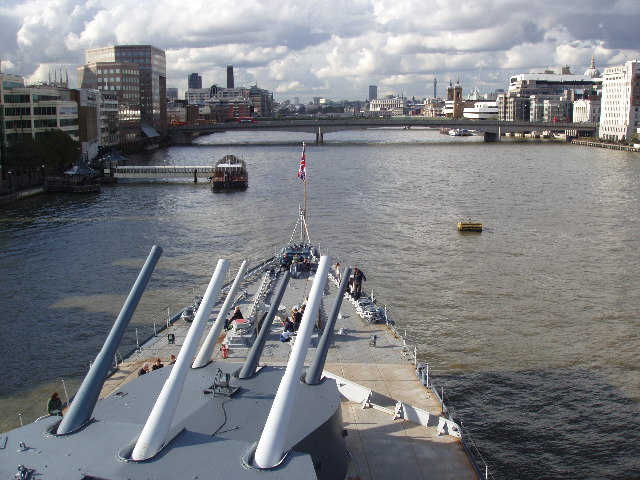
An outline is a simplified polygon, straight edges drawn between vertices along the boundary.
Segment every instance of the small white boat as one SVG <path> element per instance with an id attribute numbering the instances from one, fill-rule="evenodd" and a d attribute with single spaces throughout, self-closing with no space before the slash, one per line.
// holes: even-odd
<path id="1" fill-rule="evenodd" d="M 448 133 L 451 136 L 472 136 L 472 133 L 466 129 L 450 129 Z"/>

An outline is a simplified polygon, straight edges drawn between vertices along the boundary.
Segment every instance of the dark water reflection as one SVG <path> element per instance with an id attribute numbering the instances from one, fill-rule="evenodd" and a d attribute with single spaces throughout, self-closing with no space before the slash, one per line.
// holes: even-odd
<path id="1" fill-rule="evenodd" d="M 634 453 L 620 442 L 622 425 L 637 426 L 640 379 L 637 362 L 640 309 L 640 254 L 636 245 L 640 234 L 640 159 L 636 154 L 558 144 L 522 143 L 483 144 L 477 137 L 450 139 L 434 132 L 385 130 L 326 135 L 324 146 L 308 145 L 308 214 L 312 238 L 327 253 L 364 270 L 368 282 L 418 346 L 420 357 L 442 381 L 462 421 L 478 438 L 496 478 L 640 478 Z M 0 393 L 0 412 L 10 420 L 29 403 L 38 403 L 63 377 L 72 385 L 86 370 L 107 333 L 153 244 L 162 245 L 164 253 L 128 332 L 122 352 L 135 345 L 135 327 L 145 337 L 159 323 L 205 287 L 219 257 L 230 258 L 235 269 L 248 254 L 252 261 L 267 255 L 289 238 L 302 197 L 302 183 L 296 177 L 300 152 L 300 134 L 283 134 L 275 140 L 264 134 L 248 138 L 224 134 L 199 139 L 212 145 L 170 148 L 130 159 L 136 163 L 196 165 L 211 164 L 229 152 L 245 158 L 250 170 L 250 188 L 244 192 L 214 195 L 208 185 L 185 181 L 126 182 L 91 196 L 41 196 L 0 208 L 0 298 L 3 306 Z M 483 221 L 487 229 L 480 235 L 460 235 L 454 225 L 469 217 Z M 627 429 L 627 444 L 638 446 L 636 427 Z"/>
<path id="2" fill-rule="evenodd" d="M 598 478 L 637 478 L 640 471 L 640 458 L 637 454 L 637 446 L 640 439 L 640 425 L 637 402 L 626 397 L 620 390 L 592 372 L 579 369 L 560 369 L 493 373 L 474 373 L 439 377 L 434 380 L 444 386 L 448 402 L 454 406 L 453 415 L 458 418 L 469 418 L 470 422 L 464 422 L 483 454 L 501 478 L 519 479 Z"/>

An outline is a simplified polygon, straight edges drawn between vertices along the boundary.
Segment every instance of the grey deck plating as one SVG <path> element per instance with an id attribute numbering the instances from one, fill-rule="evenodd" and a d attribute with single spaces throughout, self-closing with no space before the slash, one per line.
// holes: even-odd
<path id="1" fill-rule="evenodd" d="M 376 408 L 365 408 L 343 398 L 341 403 L 347 446 L 355 460 L 349 477 L 374 480 L 397 477 L 423 479 L 476 479 L 477 475 L 458 438 L 440 434 L 435 426 L 424 426 L 397 418 Z M 352 304 L 344 299 L 341 309 L 341 316 L 336 323 L 334 341 L 328 355 L 325 371 L 371 389 L 374 404 L 393 410 L 397 400 L 427 411 L 436 416 L 442 413 L 440 405 L 430 389 L 426 388 L 418 381 L 413 364 L 403 350 L 403 341 L 384 325 L 367 323 L 357 315 Z M 136 378 L 138 369 L 144 363 L 161 357 L 165 362 L 171 354 L 177 354 L 191 324 L 179 320 L 171 328 L 143 346 L 142 350 L 128 359 L 105 385 L 102 395 L 114 394 L 123 382 Z M 278 340 L 282 328 L 276 319 L 260 362 L 273 367 L 286 365 L 292 345 Z M 292 279 L 281 303 L 289 316 L 293 306 L 301 304 L 309 291 L 313 277 Z M 258 278 L 242 287 L 247 293 L 239 304 L 243 312 L 249 312 L 254 291 L 259 283 Z M 232 346 L 228 352 L 230 362 L 243 362 L 249 349 Z M 329 310 L 335 298 L 336 286 L 330 281 L 326 290 L 325 307 Z M 318 338 L 314 335 L 306 361 L 307 365 L 314 356 Z M 175 344 L 168 344 L 167 333 L 175 334 Z M 214 360 L 220 360 L 222 354 L 218 346 L 214 353 Z M 370 345 L 371 335 L 376 335 L 376 346 Z M 218 312 L 214 310 L 210 321 L 215 320 Z M 337 333 L 342 327 L 345 332 L 344 336 Z"/>

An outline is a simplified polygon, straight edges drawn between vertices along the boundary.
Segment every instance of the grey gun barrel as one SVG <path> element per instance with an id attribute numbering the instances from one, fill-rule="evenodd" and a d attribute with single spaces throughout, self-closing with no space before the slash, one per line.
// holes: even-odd
<path id="1" fill-rule="evenodd" d="M 245 379 L 251 378 L 254 375 L 272 325 L 273 320 L 286 290 L 290 277 L 290 271 L 285 271 L 280 284 L 274 298 L 272 298 L 271 304 L 267 316 L 264 320 L 259 333 L 251 349 L 243 366 L 238 374 L 238 378 Z"/>
<path id="2" fill-rule="evenodd" d="M 348 284 L 351 272 L 351 267 L 347 267 L 344 272 L 330 316 L 328 320 L 321 338 L 316 349 L 316 353 L 310 366 L 305 375 L 305 383 L 309 385 L 314 385 L 320 382 L 326 359 L 337 317 L 339 313 L 345 290 Z"/>
<path id="3" fill-rule="evenodd" d="M 57 434 L 62 435 L 72 433 L 84 425 L 90 418 L 104 383 L 108 375 L 112 361 L 126 329 L 140 300 L 155 267 L 162 253 L 162 247 L 154 245 L 131 290 L 103 346 L 82 383 L 72 403 L 57 429 Z"/>

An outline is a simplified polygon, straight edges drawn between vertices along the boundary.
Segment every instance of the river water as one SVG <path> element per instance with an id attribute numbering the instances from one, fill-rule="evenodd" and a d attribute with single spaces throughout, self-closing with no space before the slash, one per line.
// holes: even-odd
<path id="1" fill-rule="evenodd" d="M 519 479 L 640 478 L 640 405 L 640 374 L 638 368 L 640 309 L 640 157 L 633 153 L 545 142 L 483 143 L 481 137 L 452 138 L 430 130 L 387 129 L 325 134 L 325 145 L 307 145 L 308 218 L 312 240 L 342 263 L 359 266 L 367 276 L 366 289 L 373 289 L 417 348 L 458 421 L 469 431 L 493 477 Z M 44 410 L 47 393 L 66 387 L 72 394 L 107 334 L 152 245 L 158 244 L 165 249 L 120 351 L 126 352 L 167 318 L 204 289 L 219 258 L 229 258 L 236 265 L 249 254 L 250 261 L 264 257 L 289 239 L 303 195 L 303 183 L 296 177 L 302 142 L 314 139 L 301 133 L 231 133 L 203 137 L 191 147 L 174 147 L 131 157 L 130 164 L 208 165 L 230 152 L 247 160 L 251 186 L 244 192 L 215 195 L 207 184 L 178 180 L 120 183 L 92 196 L 43 195 L 0 207 L 0 298 L 3 314 L 1 324 L 0 431 L 19 425 L 18 412 L 29 422 Z M 459 234 L 455 223 L 468 218 L 484 222 L 482 234 Z"/>

